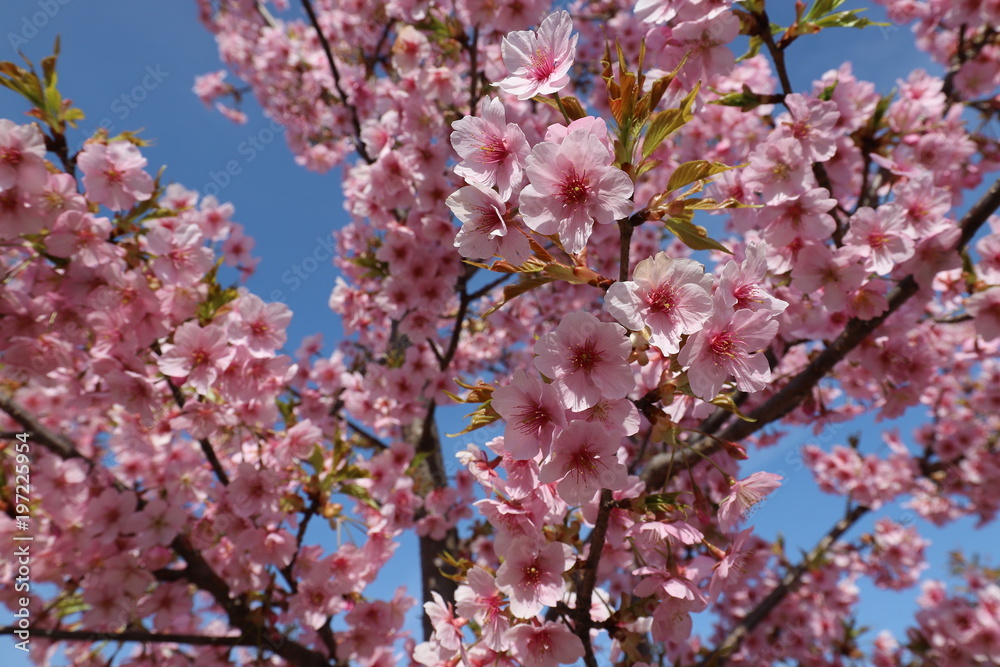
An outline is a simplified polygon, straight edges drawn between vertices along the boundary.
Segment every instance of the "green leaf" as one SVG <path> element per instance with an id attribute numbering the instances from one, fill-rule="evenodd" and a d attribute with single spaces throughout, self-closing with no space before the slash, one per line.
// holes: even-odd
<path id="1" fill-rule="evenodd" d="M 693 250 L 715 250 L 731 254 L 733 253 L 720 243 L 709 237 L 705 228 L 677 217 L 664 220 L 664 225 L 686 245 Z"/>
<path id="2" fill-rule="evenodd" d="M 722 408 L 727 411 L 735 415 L 743 421 L 752 422 L 756 422 L 757 420 L 744 414 L 735 403 L 731 394 L 720 394 L 710 401 L 712 404 Z"/>
<path id="3" fill-rule="evenodd" d="M 484 313 L 483 317 L 487 317 L 515 298 L 555 280 L 555 278 L 539 273 L 524 273 L 516 284 L 505 286 L 502 300 Z"/>
<path id="4" fill-rule="evenodd" d="M 854 9 L 825 16 L 813 23 L 820 28 L 831 28 L 838 27 L 855 28 L 860 29 L 871 25 L 882 26 L 887 26 L 891 24 L 880 22 L 875 22 L 867 18 L 857 15 L 866 10 L 862 9 Z"/>
<path id="5" fill-rule="evenodd" d="M 711 162 L 704 160 L 696 160 L 691 162 L 683 163 L 677 167 L 671 176 L 667 186 L 667 191 L 671 191 L 679 189 L 697 181 L 705 179 L 733 168 L 731 166 L 716 162 Z"/>
<path id="6" fill-rule="evenodd" d="M 653 115 L 643 143 L 642 158 L 648 157 L 666 138 L 693 118 L 692 109 L 701 85 L 700 80 L 683 100 L 678 108 L 669 109 Z"/>
<path id="7" fill-rule="evenodd" d="M 810 21 L 826 15 L 833 11 L 843 4 L 847 0 L 817 0 L 803 17 L 803 21 Z"/>
<path id="8" fill-rule="evenodd" d="M 366 489 L 358 485 L 352 484 L 346 484 L 341 486 L 340 491 L 345 494 L 365 504 L 374 509 L 379 510 L 380 508 L 378 504 L 374 501 Z"/>
<path id="9" fill-rule="evenodd" d="M 310 455 L 305 461 L 312 466 L 316 474 L 320 474 L 325 468 L 325 460 L 323 450 L 319 444 L 315 444 Z"/>
<path id="10" fill-rule="evenodd" d="M 501 419 L 500 415 L 491 407 L 491 400 L 482 403 L 478 409 L 465 416 L 470 419 L 469 426 L 457 433 L 453 434 L 448 434 L 448 437 L 456 437 L 478 429 L 488 425 Z"/>
<path id="11" fill-rule="evenodd" d="M 752 36 L 749 40 L 749 45 L 747 51 L 736 59 L 738 63 L 758 55 L 764 43 L 762 39 L 758 36 Z"/>
<path id="12" fill-rule="evenodd" d="M 839 82 L 839 80 L 835 80 L 833 83 L 825 87 L 821 93 L 817 96 L 819 100 L 826 101 L 831 101 L 834 93 Z"/>
<path id="13" fill-rule="evenodd" d="M 741 92 L 732 92 L 722 95 L 718 99 L 708 102 L 714 104 L 725 106 L 738 107 L 745 111 L 749 111 L 758 107 L 765 103 L 762 96 L 753 92 L 745 83 Z"/>

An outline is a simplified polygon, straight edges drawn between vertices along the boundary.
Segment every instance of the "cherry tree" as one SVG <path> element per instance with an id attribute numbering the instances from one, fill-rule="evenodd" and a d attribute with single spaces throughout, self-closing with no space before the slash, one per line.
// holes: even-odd
<path id="1" fill-rule="evenodd" d="M 793 89 L 785 63 L 819 31 L 869 28 L 870 20 L 836 0 L 798 2 L 789 26 L 773 23 L 763 0 L 657 0 L 551 3 L 198 0 L 226 69 L 199 77 L 193 92 L 237 123 L 250 95 L 284 128 L 288 146 L 304 168 L 341 175 L 347 220 L 336 232 L 338 279 L 328 302 L 345 326 L 331 355 L 315 335 L 287 354 L 290 310 L 225 277 L 252 274 L 258 260 L 232 205 L 168 182 L 143 158 L 144 137 L 98 131 L 73 153 L 81 111 L 58 93 L 57 52 L 38 64 L 0 63 L 0 84 L 26 100 L 29 120 L 0 120 L 2 508 L 0 532 L 11 546 L 31 526 L 30 566 L 5 558 L 0 599 L 16 620 L 5 629 L 38 664 L 111 665 L 599 665 L 971 665 L 1000 663 L 999 574 L 976 559 L 959 560 L 962 587 L 924 578 L 927 540 L 915 525 L 882 516 L 866 531 L 861 519 L 897 505 L 940 527 L 970 516 L 991 525 L 1000 506 L 1000 218 L 996 123 L 1000 13 L 997 2 L 883 1 L 945 74 L 900 71 L 897 91 L 883 95 L 838 61 L 804 90 Z M 813 548 L 799 557 L 755 534 L 746 518 L 784 479 L 773 471 L 741 472 L 741 464 L 794 428 L 841 434 L 859 417 L 891 418 L 920 414 L 914 432 L 871 432 L 800 452 L 821 490 L 844 497 L 847 507 Z M 905 636 L 866 636 L 855 621 L 861 579 L 890 590 L 919 588 L 918 609 Z M 407 533 L 418 536 L 422 588 L 379 597 L 374 587 Z M 469 404 L 467 429 L 448 440 L 440 412 L 457 403 Z M 423 637 L 404 627 L 421 613 Z"/>

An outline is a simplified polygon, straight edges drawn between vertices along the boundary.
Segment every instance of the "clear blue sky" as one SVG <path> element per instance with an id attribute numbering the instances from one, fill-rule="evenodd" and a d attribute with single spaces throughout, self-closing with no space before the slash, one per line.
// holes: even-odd
<path id="1" fill-rule="evenodd" d="M 282 300 L 295 311 L 286 351 L 292 354 L 304 335 L 323 331 L 328 350 L 341 333 L 338 319 L 326 305 L 337 271 L 324 263 L 296 291 L 284 275 L 314 251 L 319 241 L 344 221 L 339 173 L 316 175 L 296 165 L 282 138 L 271 133 L 271 125 L 251 100 L 246 106 L 250 123 L 238 127 L 206 107 L 190 92 L 196 75 L 221 68 L 212 36 L 198 23 L 194 0 L 143 2 L 133 0 L 9 0 L 0 4 L 0 60 L 18 60 L 16 46 L 36 62 L 49 53 L 57 33 L 62 36 L 62 56 L 59 67 L 61 91 L 88 114 L 80 129 L 90 132 L 103 124 L 117 131 L 144 128 L 143 136 L 157 143 L 144 151 L 153 169 L 166 164 L 165 178 L 203 192 L 233 160 L 240 170 L 221 190 L 219 199 L 235 203 L 237 220 L 257 242 L 255 254 L 264 258 L 248 287 L 267 300 Z M 790 52 L 789 63 L 793 87 L 808 90 L 813 79 L 847 59 L 853 62 L 856 76 L 875 82 L 883 94 L 917 65 L 939 72 L 912 48 L 912 38 L 906 28 L 891 26 L 860 31 L 840 30 L 802 39 Z M 768 538 L 781 531 L 788 541 L 789 553 L 810 548 L 843 511 L 843 500 L 818 493 L 808 470 L 794 464 L 794 453 L 801 444 L 817 441 L 810 432 L 795 431 L 778 446 L 753 457 L 753 468 L 785 473 L 786 484 L 754 517 L 760 533 Z M 899 637 L 910 618 L 916 591 L 877 594 L 861 604 L 861 623 L 893 629 Z M 992 546 L 966 523 L 953 530 L 927 532 L 935 541 L 929 555 L 935 572 L 942 577 L 948 551 L 955 548 L 986 551 Z M 418 578 L 406 564 L 415 562 L 405 554 L 397 556 L 371 594 L 390 593 L 401 583 L 409 584 L 413 596 L 420 598 Z M 24 103 L 5 89 L 0 91 L 0 117 L 23 120 Z M 863 445 L 878 449 L 882 425 L 866 422 L 843 432 L 864 431 Z M 15 667 L 28 664 L 4 637 L 0 643 L 3 664 Z M 792 2 L 778 0 L 772 19 L 787 24 Z M 246 148 L 254 137 L 265 146 L 251 157 Z M 905 511 L 895 508 L 877 513 L 900 519 Z M 413 539 L 400 548 L 416 554 Z M 419 621 L 412 619 L 408 626 L 419 636 Z M 884 14 L 876 7 L 870 16 L 884 21 Z M 447 444 L 462 449 L 469 439 Z M 845 8 L 864 5 L 849 1 Z"/>

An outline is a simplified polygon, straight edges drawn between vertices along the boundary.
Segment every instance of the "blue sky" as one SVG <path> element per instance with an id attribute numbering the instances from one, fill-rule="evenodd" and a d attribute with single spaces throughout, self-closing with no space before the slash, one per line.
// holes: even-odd
<path id="1" fill-rule="evenodd" d="M 285 301 L 295 313 L 286 350 L 292 354 L 303 336 L 323 331 L 329 349 L 341 332 L 338 319 L 326 305 L 337 271 L 328 263 L 307 261 L 344 220 L 339 173 L 319 175 L 297 166 L 282 139 L 252 101 L 247 104 L 249 123 L 238 127 L 203 105 L 191 92 L 194 76 L 221 68 L 212 36 L 198 22 L 194 1 L 140 2 L 133 0 L 21 0 L 0 3 L 0 60 L 20 61 L 15 49 L 20 49 L 36 62 L 49 53 L 57 33 L 62 37 L 62 56 L 59 67 L 61 91 L 88 114 L 80 129 L 88 134 L 101 125 L 117 131 L 144 128 L 142 135 L 156 144 L 144 150 L 152 170 L 166 164 L 165 178 L 201 192 L 218 187 L 220 200 L 233 202 L 236 208 L 235 217 L 257 241 L 255 254 L 264 258 L 248 287 L 266 299 Z M 789 51 L 790 76 L 797 91 L 811 88 L 811 81 L 845 60 L 853 61 L 855 76 L 872 81 L 883 94 L 917 65 L 940 72 L 913 48 L 909 30 L 892 25 L 859 31 L 842 29 L 800 39 Z M 794 431 L 779 445 L 754 456 L 751 468 L 785 472 L 786 484 L 753 517 L 762 536 L 786 535 L 790 553 L 810 548 L 843 511 L 843 499 L 818 493 L 807 470 L 793 463 L 799 445 L 816 441 L 811 432 Z M 916 591 L 897 593 L 877 592 L 861 606 L 862 623 L 893 629 L 899 637 L 908 621 Z M 935 542 L 929 553 L 934 572 L 943 573 L 949 551 L 956 548 L 987 551 L 991 545 L 966 522 L 946 531 L 928 531 Z M 404 564 L 416 542 L 405 543 L 377 588 L 389 594 L 399 583 L 407 583 L 416 597 L 420 596 L 416 574 Z M 22 100 L 0 89 L 0 116 L 24 121 Z M 844 432 L 863 431 L 863 445 L 878 450 L 882 425 L 868 420 Z M 774 1 L 773 21 L 787 23 L 793 2 Z M 16 667 L 23 656 L 0 640 L 5 664 Z M 290 274 L 297 264 L 310 275 L 297 286 Z M 902 519 L 904 511 L 898 508 L 877 513 Z M 460 450 L 468 440 L 447 442 L 445 446 Z M 884 13 L 875 7 L 871 18 L 884 20 Z M 860 7 L 865 3 L 848 2 L 844 8 Z M 913 420 L 902 422 L 904 436 Z M 418 621 L 407 624 L 419 635 Z M 74 146 L 87 135 L 76 134 Z"/>

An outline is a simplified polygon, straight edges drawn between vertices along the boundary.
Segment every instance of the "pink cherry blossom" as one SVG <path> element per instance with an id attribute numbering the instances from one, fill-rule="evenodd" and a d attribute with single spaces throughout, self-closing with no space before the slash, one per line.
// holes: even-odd
<path id="1" fill-rule="evenodd" d="M 778 246 L 790 244 L 797 238 L 820 241 L 828 238 L 836 229 L 836 222 L 828 212 L 836 207 L 837 201 L 829 196 L 829 191 L 824 188 L 813 188 L 801 194 L 776 198 L 767 206 L 759 210 L 758 222 L 764 227 L 764 237 L 770 244 Z"/>
<path id="2" fill-rule="evenodd" d="M 510 613 L 518 618 L 527 619 L 535 617 L 545 606 L 553 606 L 559 602 L 567 588 L 562 574 L 576 562 L 572 550 L 568 545 L 558 542 L 541 543 L 530 537 L 514 539 L 507 551 L 506 559 L 497 570 L 496 586 L 510 597 Z"/>
<path id="3" fill-rule="evenodd" d="M 494 390 L 492 397 L 492 406 L 506 421 L 504 436 L 504 447 L 515 460 L 532 459 L 540 453 L 547 456 L 554 434 L 566 425 L 563 408 L 556 390 L 552 385 L 541 382 L 537 376 L 518 369 L 509 385 Z"/>
<path id="4" fill-rule="evenodd" d="M 496 98 L 486 98 L 480 103 L 479 116 L 467 116 L 452 123 L 451 144 L 462 159 L 454 171 L 469 183 L 482 185 L 489 188 L 497 187 L 502 202 L 510 199 L 512 192 L 520 186 L 523 176 L 523 165 L 530 148 L 520 127 L 514 123 L 507 123 L 503 104 Z"/>
<path id="5" fill-rule="evenodd" d="M 914 239 L 909 235 L 904 212 L 901 207 L 891 204 L 887 204 L 875 210 L 868 207 L 859 208 L 851 218 L 850 227 L 843 240 L 845 244 L 855 248 L 861 256 L 865 258 L 865 269 L 881 275 L 887 275 L 895 265 L 909 259 L 914 253 Z"/>
<path id="6" fill-rule="evenodd" d="M 536 145 L 526 160 L 526 171 L 529 183 L 520 193 L 520 211 L 528 227 L 542 234 L 558 234 L 567 252 L 576 253 L 583 250 L 591 233 L 593 223 L 609 224 L 632 213 L 634 206 L 630 198 L 633 193 L 633 181 L 621 170 L 612 166 L 613 156 L 604 143 L 587 129 L 582 127 L 568 134 L 561 144 L 542 142 Z"/>
<path id="7" fill-rule="evenodd" d="M 814 162 L 823 162 L 829 160 L 836 151 L 836 135 L 834 131 L 840 114 L 835 103 L 814 99 L 798 93 L 785 96 L 785 103 L 789 110 L 789 114 L 783 114 L 777 118 L 778 136 L 789 136 L 799 141 L 807 160 Z"/>
<path id="8" fill-rule="evenodd" d="M 64 213 L 58 217 L 50 235 L 46 239 L 47 250 L 57 257 L 75 257 L 85 266 L 95 268 L 108 261 L 117 254 L 118 248 L 107 241 L 113 227 L 107 218 L 94 216 L 88 213 L 72 210 Z"/>
<path id="9" fill-rule="evenodd" d="M 226 333 L 220 325 L 211 324 L 203 328 L 196 322 L 186 322 L 178 328 L 174 334 L 173 343 L 165 346 L 158 363 L 159 370 L 169 377 L 184 379 L 201 394 L 208 394 L 213 384 L 234 358 L 236 349 L 228 345 Z"/>
<path id="10" fill-rule="evenodd" d="M 514 31 L 502 40 L 501 49 L 503 60 L 510 74 L 496 84 L 505 92 L 515 95 L 521 100 L 526 100 L 538 95 L 556 93 L 569 83 L 568 73 L 573 64 L 578 36 L 573 34 L 573 22 L 569 13 L 564 10 L 551 14 L 543 20 L 537 31 Z"/>
<path id="11" fill-rule="evenodd" d="M 794 285 L 800 290 L 806 293 L 815 292 L 822 288 L 822 302 L 830 309 L 836 311 L 844 308 L 849 294 L 861 286 L 865 279 L 866 272 L 856 251 L 851 248 L 839 248 L 832 252 L 827 245 L 816 244 L 807 246 L 799 252 L 798 261 L 791 273 Z"/>
<path id="12" fill-rule="evenodd" d="M 130 207 L 138 201 L 149 200 L 153 190 L 153 179 L 143 170 L 148 161 L 141 154 L 136 146 L 126 141 L 116 141 L 109 144 L 96 143 L 88 143 L 79 156 L 77 162 L 83 174 L 83 182 L 88 197 L 112 210 L 123 210 Z"/>
<path id="13" fill-rule="evenodd" d="M 790 137 L 772 139 L 762 143 L 758 147 L 750 156 L 750 164 L 742 171 L 742 178 L 747 187 L 761 192 L 765 203 L 770 203 L 782 196 L 796 196 L 811 189 L 812 176 L 800 142 Z"/>
<path id="14" fill-rule="evenodd" d="M 771 374 L 766 357 L 756 352 L 768 346 L 778 331 L 778 324 L 767 310 L 753 311 L 749 309 L 730 310 L 717 298 L 715 302 L 715 310 L 702 329 L 687 340 L 678 357 L 678 362 L 688 368 L 688 378 L 692 391 L 698 396 L 709 401 L 718 394 L 727 378 L 735 377 L 737 389 L 750 392 L 759 391 L 770 381 Z"/>
<path id="15" fill-rule="evenodd" d="M 573 664 L 584 657 L 584 648 L 580 639 L 564 624 L 547 621 L 540 626 L 521 624 L 510 629 L 506 636 L 513 644 L 515 653 L 524 667 L 556 667 L 560 664 Z"/>
<path id="16" fill-rule="evenodd" d="M 434 601 L 424 603 L 424 609 L 432 624 L 435 638 L 442 647 L 455 651 L 460 649 L 462 642 L 461 628 L 464 624 L 463 620 L 455 618 L 451 604 L 445 602 L 441 595 L 436 591 L 430 591 Z"/>
<path id="17" fill-rule="evenodd" d="M 554 379 L 554 385 L 564 406 L 572 411 L 581 411 L 595 405 L 601 398 L 616 399 L 624 398 L 634 386 L 634 378 L 626 360 L 631 351 L 631 344 L 618 324 L 600 322 L 595 316 L 585 312 L 573 312 L 563 318 L 556 330 L 541 337 L 535 344 L 535 366 L 544 376 Z"/>
<path id="18" fill-rule="evenodd" d="M 463 224 L 454 241 L 454 245 L 466 258 L 485 259 L 498 255 L 514 266 L 522 264 L 531 254 L 528 238 L 520 230 L 519 222 L 508 217 L 506 204 L 495 191 L 477 185 L 463 187 L 448 197 L 446 204 Z"/>
<path id="19" fill-rule="evenodd" d="M 262 358 L 273 356 L 274 352 L 283 345 L 287 337 L 285 331 L 292 318 L 291 310 L 283 303 L 266 303 L 256 295 L 246 294 L 240 298 L 234 312 L 235 317 L 229 321 L 228 333 L 232 343 L 246 345 L 252 356 Z"/>
<path id="20" fill-rule="evenodd" d="M 973 317 L 977 334 L 985 340 L 990 341 L 1000 336 L 1000 287 L 991 287 L 969 297 L 966 301 L 966 308 Z"/>
<path id="21" fill-rule="evenodd" d="M 0 119 L 0 192 L 16 187 L 28 192 L 36 192 L 45 187 L 48 179 L 44 159 L 46 151 L 44 137 L 36 124 L 18 125 L 7 119 Z"/>
<path id="22" fill-rule="evenodd" d="M 558 491 L 561 498 L 571 505 L 582 505 L 589 502 L 602 487 L 615 491 L 625 488 L 628 474 L 627 468 L 619 462 L 617 455 L 622 439 L 615 430 L 609 431 L 595 422 L 572 421 L 556 438 L 552 446 L 551 458 L 540 467 L 539 481 L 546 483 L 558 482 Z"/>
<path id="23" fill-rule="evenodd" d="M 720 503 L 718 514 L 720 528 L 726 532 L 733 530 L 744 517 L 765 497 L 779 487 L 782 479 L 780 475 L 764 472 L 755 472 L 748 477 L 733 484 L 730 490 L 730 494 Z"/>
<path id="24" fill-rule="evenodd" d="M 459 586 L 455 595 L 457 612 L 464 618 L 473 619 L 483 628 L 483 641 L 493 651 L 505 651 L 509 646 L 509 640 L 505 634 L 511 625 L 506 612 L 502 607 L 504 600 L 496 585 L 494 576 L 479 566 L 471 568 L 467 574 L 467 585 Z"/>
<path id="25" fill-rule="evenodd" d="M 696 332 L 712 313 L 711 289 L 713 276 L 705 273 L 702 265 L 691 259 L 675 259 L 660 251 L 653 257 L 642 260 L 636 265 L 632 281 L 613 283 L 606 293 L 605 308 L 625 327 L 637 331 L 648 325 L 651 331 L 650 342 L 666 354 L 677 354 L 682 335 Z"/>
<path id="26" fill-rule="evenodd" d="M 748 244 L 744 261 L 738 264 L 732 260 L 727 263 L 722 272 L 716 293 L 726 305 L 738 308 L 748 308 L 755 311 L 763 309 L 776 316 L 783 312 L 788 305 L 785 301 L 775 298 L 763 287 L 767 274 L 767 245 L 760 242 Z"/>

